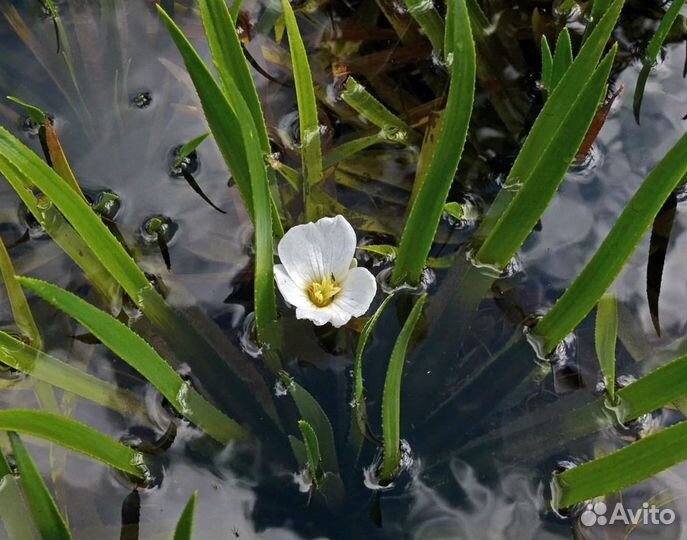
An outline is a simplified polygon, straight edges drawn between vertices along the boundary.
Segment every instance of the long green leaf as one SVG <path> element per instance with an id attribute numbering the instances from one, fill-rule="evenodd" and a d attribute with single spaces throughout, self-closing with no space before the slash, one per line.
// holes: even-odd
<path id="1" fill-rule="evenodd" d="M 542 35 L 541 42 L 541 61 L 542 65 L 541 84 L 545 92 L 546 97 L 550 94 L 553 86 L 552 82 L 553 80 L 553 56 L 547 39 L 545 35 Z"/>
<path id="2" fill-rule="evenodd" d="M 551 143 L 558 130 L 568 129 L 568 117 L 571 109 L 578 100 L 583 90 L 583 85 L 589 82 L 599 61 L 624 4 L 624 0 L 615 0 L 605 13 L 556 88 L 550 95 L 535 122 L 520 151 L 502 189 L 488 211 L 476 235 L 477 240 L 481 241 L 489 235 L 505 209 L 514 197 L 518 187 L 528 182 L 540 160 L 560 159 L 558 149 Z"/>
<path id="3" fill-rule="evenodd" d="M 193 526 L 195 514 L 195 508 L 199 492 L 195 491 L 187 503 L 180 517 L 175 530 L 174 540 L 192 540 L 193 534 Z"/>
<path id="4" fill-rule="evenodd" d="M 656 63 L 656 59 L 672 27 L 680 14 L 682 8 L 686 0 L 673 0 L 670 6 L 663 17 L 658 28 L 648 44 L 646 52 L 642 60 L 643 66 L 636 84 L 633 100 L 633 112 L 637 123 L 640 123 L 641 106 L 643 99 L 645 88 L 650 72 Z"/>
<path id="5" fill-rule="evenodd" d="M 195 372 L 206 381 L 220 374 L 230 390 L 214 394 L 214 398 L 220 402 L 240 407 L 246 413 L 252 409 L 257 413 L 261 405 L 274 419 L 276 414 L 264 381 L 252 366 L 240 366 L 232 359 L 232 344 L 227 340 L 222 340 L 221 346 L 215 344 L 217 338 L 209 338 L 187 317 L 179 314 L 167 304 L 119 243 L 89 206 L 49 167 L 24 145 L 5 130 L 0 127 L 0 170 L 31 211 L 65 252 L 85 271 L 89 278 L 116 308 L 117 303 L 113 302 L 119 284 L 150 321 L 158 327 L 163 337 L 179 355 L 193 358 Z M 256 280 L 265 282 L 268 289 L 273 286 L 272 273 L 272 251 L 261 247 L 260 262 L 264 271 Z M 254 402 L 255 393 L 247 389 L 247 380 L 261 390 L 259 405 Z M 38 201 L 31 191 L 35 186 L 44 196 Z"/>
<path id="6" fill-rule="evenodd" d="M 247 160 L 246 147 L 250 142 L 245 140 L 245 130 L 236 112 L 226 98 L 222 90 L 197 52 L 175 23 L 158 4 L 158 12 L 168 30 L 182 57 L 200 100 L 209 127 L 224 159 L 230 168 L 248 212 L 253 218 L 254 214 L 252 191 L 249 168 Z"/>
<path id="7" fill-rule="evenodd" d="M 380 480 L 383 485 L 391 483 L 398 471 L 401 460 L 400 437 L 401 407 L 401 386 L 406 353 L 415 328 L 420 318 L 427 299 L 426 292 L 416 302 L 400 332 L 392 351 L 385 380 L 382 407 L 383 451 L 383 459 L 380 474 Z"/>
<path id="8" fill-rule="evenodd" d="M 65 522 L 36 465 L 17 434 L 10 431 L 9 436 L 22 487 L 43 540 L 71 540 L 72 536 Z"/>
<path id="9" fill-rule="evenodd" d="M 552 199 L 575 156 L 593 119 L 597 109 L 606 92 L 608 78 L 615 56 L 615 46 L 598 67 L 588 84 L 584 86 L 576 101 L 570 105 L 567 114 L 558 121 L 566 127 L 550 134 L 549 145 L 541 152 L 547 159 L 540 159 L 532 163 L 532 169 L 527 171 L 522 183 L 517 188 L 517 193 L 500 217 L 476 254 L 476 259 L 480 264 L 493 267 L 498 271 L 505 267 L 529 235 Z M 555 89 L 547 104 L 553 101 L 558 93 Z M 567 83 L 561 81 L 559 87 Z"/>
<path id="10" fill-rule="evenodd" d="M 160 392 L 180 414 L 186 417 L 220 443 L 226 443 L 231 440 L 246 440 L 249 436 L 245 429 L 219 411 L 206 400 L 177 374 L 167 362 L 144 340 L 128 327 L 113 317 L 71 293 L 49 283 L 30 278 L 19 278 L 22 285 L 75 319 L 95 336 L 106 346 L 136 370 Z"/>
<path id="11" fill-rule="evenodd" d="M 680 139 L 652 171 L 629 202 L 602 244 L 584 269 L 553 307 L 536 326 L 534 332 L 542 342 L 543 351 L 548 354 L 589 313 L 620 272 L 644 234 L 648 231 L 654 218 L 669 195 L 687 174 L 687 133 Z"/>
<path id="12" fill-rule="evenodd" d="M 41 540 L 35 521 L 21 488 L 19 484 L 19 479 L 10 474 L 0 476 L 0 518 L 7 533 L 8 540 Z"/>
<path id="13" fill-rule="evenodd" d="M 325 472 L 338 473 L 339 469 L 333 430 L 330 422 L 326 414 L 314 397 L 301 386 L 294 381 L 286 372 L 282 371 L 280 376 L 288 391 L 295 403 L 301 417 L 310 425 L 317 435 L 322 459 L 322 466 Z"/>
<path id="14" fill-rule="evenodd" d="M 464 0 L 458 0 L 448 4 L 445 51 L 447 62 L 450 66 L 451 78 L 446 107 L 439 120 L 441 127 L 435 152 L 410 211 L 403 233 L 392 275 L 392 283 L 397 284 L 404 282 L 417 283 L 425 265 L 441 216 L 445 202 L 459 163 L 466 138 L 474 100 L 476 69 L 476 55 L 468 11 Z"/>
<path id="15" fill-rule="evenodd" d="M 153 288 L 145 276 L 121 245 L 83 199 L 75 195 L 74 191 L 50 168 L 6 130 L 0 127 L 0 154 L 36 186 L 61 212 L 77 231 L 101 262 L 130 295 L 133 299 L 143 290 Z M 2 165 L 5 160 L 0 160 L 0 170 L 5 176 L 14 175 L 12 170 L 6 170 Z M 37 212 L 45 211 L 39 208 Z"/>
<path id="16" fill-rule="evenodd" d="M 321 458 L 318 439 L 316 433 L 307 421 L 301 420 L 298 423 L 303 439 L 306 456 L 306 461 L 309 473 L 312 480 L 316 486 L 319 482 L 322 475 L 321 462 Z"/>
<path id="17" fill-rule="evenodd" d="M 40 411 L 30 410 L 13 409 L 0 411 L 0 430 L 17 432 L 47 440 L 139 478 L 145 478 L 145 467 L 142 454 L 108 437 L 81 423 L 71 419 Z"/>
<path id="18" fill-rule="evenodd" d="M 234 108 L 230 104 L 198 54 L 171 18 L 158 5 L 158 11 L 182 56 L 200 98 L 206 117 L 216 141 L 236 180 L 246 204 L 254 220 L 256 245 L 255 280 L 255 309 L 258 340 L 263 343 L 269 341 L 270 327 L 277 318 L 273 271 L 273 224 L 279 235 L 281 226 L 277 217 L 273 222 L 272 215 L 274 208 L 268 185 L 267 170 L 258 135 L 249 107 L 231 78 L 224 80 L 234 96 Z"/>
<path id="19" fill-rule="evenodd" d="M 604 294 L 598 302 L 595 332 L 595 343 L 596 351 L 600 366 L 604 377 L 606 388 L 610 403 L 615 403 L 616 357 L 616 348 L 618 325 L 617 300 L 613 294 Z"/>
<path id="20" fill-rule="evenodd" d="M 13 163 L 0 151 L 0 173 L 4 176 L 32 214 L 60 248 L 83 270 L 89 280 L 108 303 L 113 306 L 118 305 L 121 300 L 121 292 L 119 286 L 108 270 L 95 253 L 67 222 L 63 216 L 43 197 L 38 197 L 31 191 L 34 185 L 33 177 L 26 174 L 21 168 Z M 34 155 L 28 159 L 35 160 L 53 174 L 51 169 L 42 163 L 38 157 Z M 12 141 L 23 154 L 24 149 L 18 140 Z M 51 182 L 61 183 L 59 176 L 55 175 L 50 178 Z M 14 156 L 21 163 L 22 157 Z M 0 136 L 5 134 L 0 129 Z"/>
<path id="21" fill-rule="evenodd" d="M 616 492 L 649 478 L 682 461 L 687 460 L 687 420 L 657 433 L 601 458 L 573 468 L 554 476 L 552 483 L 552 489 L 555 495 L 554 504 L 557 508 L 567 508 L 595 497 Z"/>
<path id="22" fill-rule="evenodd" d="M 622 423 L 626 423 L 658 409 L 687 396 L 687 386 L 675 382 L 687 380 L 687 356 L 683 356 L 655 370 L 617 392 L 618 406 L 618 415 Z"/>
<path id="23" fill-rule="evenodd" d="M 415 144 L 421 142 L 420 136 L 407 124 L 388 109 L 365 89 L 359 82 L 352 77 L 348 77 L 346 81 L 344 93 L 343 91 L 340 98 L 364 118 L 382 130 L 392 128 L 396 130 L 401 141 Z"/>
<path id="24" fill-rule="evenodd" d="M 567 28 L 564 28 L 559 35 L 557 42 L 553 60 L 551 86 L 551 92 L 555 91 L 555 88 L 562 79 L 573 61 L 572 45 L 569 32 Z"/>
<path id="25" fill-rule="evenodd" d="M 126 390 L 105 382 L 66 363 L 28 345 L 4 332 L 0 332 L 0 362 L 26 374 L 30 375 L 32 379 L 44 382 L 125 415 L 134 415 L 138 417 L 144 415 L 144 405 L 136 395 Z"/>
<path id="26" fill-rule="evenodd" d="M 405 0 L 408 11 L 421 28 L 431 43 L 434 50 L 438 53 L 442 52 L 444 34 L 445 30 L 443 21 L 433 2 L 425 0 Z"/>
<path id="27" fill-rule="evenodd" d="M 359 338 L 356 350 L 354 364 L 354 385 L 353 398 L 355 418 L 359 433 L 370 437 L 365 400 L 365 396 L 363 372 L 363 360 L 365 349 L 375 327 L 385 309 L 394 297 L 394 294 L 390 294 L 384 300 L 375 313 L 367 322 L 364 326 Z"/>
<path id="28" fill-rule="evenodd" d="M 9 301 L 13 316 L 18 328 L 28 339 L 30 344 L 34 347 L 40 349 L 42 348 L 42 339 L 25 296 L 21 287 L 16 278 L 16 274 L 8 253 L 4 244 L 0 238 L 0 270 L 8 296 Z"/>
<path id="29" fill-rule="evenodd" d="M 306 221 L 312 221 L 318 217 L 309 198 L 310 189 L 322 180 L 322 158 L 320 129 L 314 85 L 306 51 L 293 10 L 288 0 L 281 0 L 282 8 L 286 27 L 289 39 L 289 44 L 299 115 L 299 125 L 302 163 L 304 181 L 303 186 L 306 215 Z"/>
<path id="30" fill-rule="evenodd" d="M 242 97 L 253 119 L 254 124 L 264 156 L 270 154 L 271 150 L 266 123 L 255 84 L 236 29 L 236 17 L 232 12 L 239 1 L 229 10 L 224 0 L 199 0 L 199 5 L 201 16 L 212 54 L 214 64 L 223 86 L 225 97 L 236 110 L 240 105 L 237 101 L 237 89 Z M 279 192 L 271 174 L 272 195 L 276 206 L 279 207 Z M 280 237 L 283 233 L 278 213 L 273 214 L 276 235 Z"/>

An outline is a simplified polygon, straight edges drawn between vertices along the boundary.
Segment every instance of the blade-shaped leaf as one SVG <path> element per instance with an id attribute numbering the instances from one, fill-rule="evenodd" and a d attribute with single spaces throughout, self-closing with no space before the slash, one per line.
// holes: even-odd
<path id="1" fill-rule="evenodd" d="M 401 330 L 392 351 L 385 380 L 382 408 L 383 445 L 383 459 L 380 474 L 380 480 L 383 485 L 388 484 L 393 481 L 401 462 L 400 433 L 401 411 L 401 386 L 406 354 L 416 326 L 418 322 L 427 299 L 427 294 L 423 294 L 416 302 Z"/>
<path id="2" fill-rule="evenodd" d="M 200 98 L 206 117 L 216 141 L 236 180 L 247 207 L 254 220 L 256 253 L 255 272 L 255 310 L 258 339 L 261 343 L 269 341 L 270 327 L 277 317 L 273 272 L 273 225 L 275 234 L 281 234 L 281 223 L 277 214 L 273 220 L 274 204 L 270 193 L 266 166 L 257 131 L 248 106 L 232 79 L 223 80 L 224 84 L 230 86 L 235 101 L 232 107 L 198 54 L 172 19 L 158 5 L 158 10 L 182 56 Z"/>
<path id="3" fill-rule="evenodd" d="M 616 344 L 617 340 L 618 323 L 617 300 L 613 294 L 606 294 L 598 301 L 595 331 L 595 343 L 596 351 L 600 366 L 603 374 L 610 403 L 615 403 Z"/>
<path id="4" fill-rule="evenodd" d="M 542 350 L 548 354 L 585 317 L 616 278 L 640 241 L 649 228 L 655 216 L 670 194 L 687 174 L 687 133 L 673 147 L 654 169 L 642 184 L 625 208 L 606 238 L 587 265 L 553 307 L 536 326 L 534 332 L 542 342 Z"/>
<path id="5" fill-rule="evenodd" d="M 71 540 L 72 536 L 56 504 L 31 456 L 16 433 L 10 432 L 9 437 L 12 447 L 14 457 L 19 474 L 22 487 L 38 528 L 43 540 Z"/>
<path id="6" fill-rule="evenodd" d="M 17 370 L 30 375 L 32 379 L 44 382 L 125 415 L 132 415 L 142 418 L 145 414 L 145 407 L 141 400 L 134 394 L 124 389 L 105 382 L 69 364 L 51 356 L 26 344 L 4 332 L 0 332 L 0 362 Z"/>
<path id="7" fill-rule="evenodd" d="M 299 115 L 299 126 L 302 164 L 304 181 L 303 186 L 307 222 L 318 218 L 309 198 L 310 189 L 322 180 L 322 157 L 320 127 L 313 80 L 308 61 L 307 53 L 299 30 L 294 12 L 288 0 L 281 0 L 282 8 L 286 27 L 289 39 L 289 44 Z"/>
<path id="8" fill-rule="evenodd" d="M 554 91 L 550 95 L 535 122 L 520 151 L 504 185 L 491 206 L 476 235 L 479 242 L 489 235 L 500 218 L 504 210 L 519 191 L 519 186 L 527 183 L 530 178 L 538 178 L 532 174 L 541 160 L 559 159 L 558 144 L 553 144 L 554 138 L 558 131 L 569 129 L 569 113 L 582 94 L 583 86 L 589 83 L 600 59 L 624 4 L 624 0 L 615 0 L 605 13 Z M 569 152 L 565 152 L 566 160 Z"/>
<path id="9" fill-rule="evenodd" d="M 161 393 L 179 413 L 198 426 L 220 443 L 226 443 L 231 440 L 243 440 L 249 437 L 245 429 L 219 411 L 204 399 L 200 394 L 181 378 L 163 358 L 145 341 L 132 330 L 113 317 L 69 292 L 49 283 L 34 279 L 23 277 L 19 279 L 22 285 L 75 319 L 112 351 L 135 369 Z"/>
<path id="10" fill-rule="evenodd" d="M 425 266 L 442 212 L 460 160 L 466 138 L 474 100 L 476 69 L 476 55 L 468 11 L 464 0 L 458 0 L 448 4 L 445 47 L 447 63 L 450 67 L 450 85 L 447 98 L 447 104 L 439 120 L 441 126 L 433 157 L 422 180 L 405 225 L 392 275 L 392 283 L 399 284 L 405 281 L 417 283 Z"/>
<path id="11" fill-rule="evenodd" d="M 326 414 L 314 397 L 301 386 L 294 381 L 286 372 L 282 371 L 280 376 L 289 393 L 293 399 L 298 409 L 300 416 L 310 425 L 317 435 L 319 443 L 322 460 L 322 465 L 325 472 L 338 473 L 339 469 L 333 430 L 330 422 Z"/>
<path id="12" fill-rule="evenodd" d="M 174 540 L 192 540 L 193 536 L 193 526 L 195 514 L 195 508 L 198 495 L 198 491 L 194 492 L 183 510 L 176 527 L 174 536 Z"/>
<path id="13" fill-rule="evenodd" d="M 138 478 L 144 478 L 145 464 L 141 453 L 110 438 L 81 423 L 74 420 L 42 411 L 14 409 L 0 411 L 0 430 L 17 432 L 47 440 L 54 443 L 103 463 Z"/>
<path id="14" fill-rule="evenodd" d="M 567 508 L 595 497 L 616 492 L 649 478 L 680 462 L 687 460 L 687 420 L 668 428 L 603 457 L 568 470 L 563 473 L 555 475 L 552 481 L 552 489 L 555 496 L 553 503 L 556 508 Z"/>
<path id="15" fill-rule="evenodd" d="M 547 158 L 538 160 L 528 172 L 522 184 L 517 187 L 517 193 L 494 225 L 492 230 L 477 252 L 476 259 L 479 264 L 492 267 L 498 272 L 505 267 L 525 241 L 548 206 L 574 158 L 590 126 L 598 107 L 606 92 L 607 82 L 616 52 L 615 46 L 600 65 L 560 123 L 565 125 L 565 129 L 558 130 L 551 135 L 548 148 L 541 152 Z M 554 91 L 547 104 L 554 100 L 558 91 Z M 485 221 L 492 212 L 491 207 Z M 509 191 L 505 186 L 502 191 Z"/>
<path id="16" fill-rule="evenodd" d="M 636 122 L 640 123 L 641 106 L 646 85 L 651 70 L 654 65 L 662 47 L 673 25 L 677 19 L 686 0 L 674 0 L 670 5 L 660 23 L 658 28 L 649 43 L 644 57 L 642 60 L 643 67 L 638 79 L 633 100 L 633 110 Z"/>
<path id="17" fill-rule="evenodd" d="M 677 213 L 677 194 L 672 192 L 661 208 L 653 222 L 650 237 L 646 284 L 647 298 L 652 322 L 657 335 L 661 335 L 659 312 L 659 303 L 662 284 L 664 267 L 672 230 Z"/>

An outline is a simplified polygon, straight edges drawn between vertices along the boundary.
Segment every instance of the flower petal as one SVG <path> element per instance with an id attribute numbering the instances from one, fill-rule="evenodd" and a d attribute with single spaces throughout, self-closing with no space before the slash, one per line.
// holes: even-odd
<path id="1" fill-rule="evenodd" d="M 276 283 L 279 290 L 284 298 L 289 304 L 298 308 L 307 308 L 314 307 L 307 294 L 303 288 L 293 281 L 283 265 L 277 263 L 274 267 L 274 274 Z"/>
<path id="2" fill-rule="evenodd" d="M 352 227 L 341 215 L 331 218 L 323 218 L 314 223 L 310 223 L 296 226 L 290 229 L 279 242 L 278 251 L 280 260 L 294 283 L 304 289 L 311 283 L 332 275 L 339 281 L 344 281 L 355 252 L 356 242 L 355 232 Z"/>
<path id="3" fill-rule="evenodd" d="M 310 307 L 297 307 L 296 314 L 297 319 L 307 319 L 313 322 L 317 326 L 322 326 L 331 321 L 332 315 L 328 306 L 324 308 L 319 308 L 312 304 Z"/>
<path id="4" fill-rule="evenodd" d="M 348 273 L 344 282 L 341 284 L 342 288 L 341 292 L 335 297 L 334 301 L 331 305 L 348 314 L 353 317 L 358 317 L 364 315 L 368 310 L 377 290 L 377 283 L 373 275 L 366 268 L 353 268 Z"/>

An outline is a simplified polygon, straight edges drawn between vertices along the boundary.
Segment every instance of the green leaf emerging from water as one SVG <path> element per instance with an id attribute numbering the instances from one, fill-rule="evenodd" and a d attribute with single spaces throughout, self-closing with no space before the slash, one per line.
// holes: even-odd
<path id="1" fill-rule="evenodd" d="M 195 514 L 195 508 L 198 495 L 198 491 L 194 492 L 183 510 L 176 527 L 174 536 L 174 540 L 192 540 L 193 536 L 193 526 Z"/>
<path id="2" fill-rule="evenodd" d="M 322 178 L 323 170 L 319 119 L 313 81 L 306 50 L 299 30 L 294 12 L 288 0 L 282 0 L 282 7 L 284 14 L 284 19 L 288 35 L 298 108 L 301 154 L 304 181 L 303 186 L 303 192 L 306 211 L 306 221 L 313 221 L 318 217 L 309 198 L 310 191 Z"/>
<path id="3" fill-rule="evenodd" d="M 573 468 L 555 476 L 552 482 L 552 490 L 555 495 L 554 504 L 556 508 L 566 508 L 598 496 L 614 493 L 648 478 L 682 461 L 687 460 L 687 420 L 675 425 L 601 458 Z"/>
<path id="4" fill-rule="evenodd" d="M 617 298 L 611 294 L 604 294 L 598 302 L 595 332 L 595 343 L 596 351 L 600 366 L 603 374 L 610 403 L 615 403 L 616 357 L 616 347 L 618 327 Z"/>
<path id="5" fill-rule="evenodd" d="M 383 446 L 383 460 L 380 475 L 380 481 L 384 485 L 391 483 L 398 472 L 401 461 L 400 434 L 401 412 L 401 386 L 406 354 L 414 331 L 422 313 L 427 297 L 426 293 L 418 299 L 410 313 L 397 339 L 391 355 L 385 381 L 382 408 Z"/>
<path id="6" fill-rule="evenodd" d="M 451 75 L 446 107 L 438 120 L 441 124 L 434 154 L 412 205 L 403 233 L 392 275 L 392 284 L 398 284 L 404 282 L 417 283 L 425 266 L 449 191 L 458 167 L 466 137 L 474 100 L 476 69 L 476 55 L 468 11 L 464 0 L 457 0 L 448 4 L 445 44 L 446 59 Z"/>
<path id="7" fill-rule="evenodd" d="M 35 521 L 43 540 L 71 540 L 72 536 L 58 508 L 31 456 L 16 433 L 10 432 L 9 436 L 12 447 L 13 453 L 23 490 L 34 517 Z"/>
<path id="8" fill-rule="evenodd" d="M 244 440 L 250 437 L 244 428 L 226 416 L 209 403 L 176 373 L 168 363 L 145 341 L 132 330 L 111 316 L 73 294 L 54 285 L 35 279 L 21 277 L 22 285 L 67 314 L 74 318 L 111 350 L 136 370 L 160 392 L 180 414 L 187 418 L 223 445 L 231 440 Z"/>
<path id="9" fill-rule="evenodd" d="M 312 428 L 316 434 L 319 444 L 323 470 L 326 472 L 338 473 L 339 469 L 333 430 L 329 419 L 324 411 L 312 395 L 294 381 L 286 372 L 282 371 L 280 374 L 281 379 L 287 390 L 293 399 L 299 411 L 300 415 Z"/>
<path id="10" fill-rule="evenodd" d="M 14 431 L 44 439 L 89 457 L 138 478 L 144 478 L 142 454 L 104 435 L 81 423 L 71 419 L 39 411 L 14 409 L 0 411 L 0 430 L 7 431 Z"/>
<path id="11" fill-rule="evenodd" d="M 656 63 L 656 59 L 673 25 L 677 19 L 686 0 L 674 0 L 663 17 L 656 32 L 651 39 L 647 47 L 646 52 L 642 61 L 643 66 L 638 78 L 633 99 L 633 110 L 636 122 L 640 123 L 641 106 L 647 81 L 651 71 Z"/>
<path id="12" fill-rule="evenodd" d="M 591 310 L 618 275 L 645 233 L 647 232 L 654 218 L 670 194 L 682 180 L 687 173 L 687 133 L 673 147 L 648 176 L 632 198 L 591 260 L 553 307 L 535 327 L 534 332 L 542 341 L 544 353 L 550 353 L 560 341 L 577 326 Z"/>

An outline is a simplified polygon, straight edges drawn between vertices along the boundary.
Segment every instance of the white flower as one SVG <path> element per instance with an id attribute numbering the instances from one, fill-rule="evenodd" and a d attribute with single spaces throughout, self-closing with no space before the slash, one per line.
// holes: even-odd
<path id="1" fill-rule="evenodd" d="M 354 256 L 357 242 L 355 232 L 345 218 L 339 215 L 333 218 L 323 218 L 314 223 L 299 225 L 290 229 L 279 242 L 278 251 L 281 264 L 274 265 L 274 272 L 277 285 L 285 300 L 296 308 L 297 319 L 309 319 L 319 326 L 330 323 L 335 327 L 341 327 L 353 317 L 359 317 L 367 311 L 375 295 L 377 286 L 375 278 L 367 269 L 358 268 Z"/>

